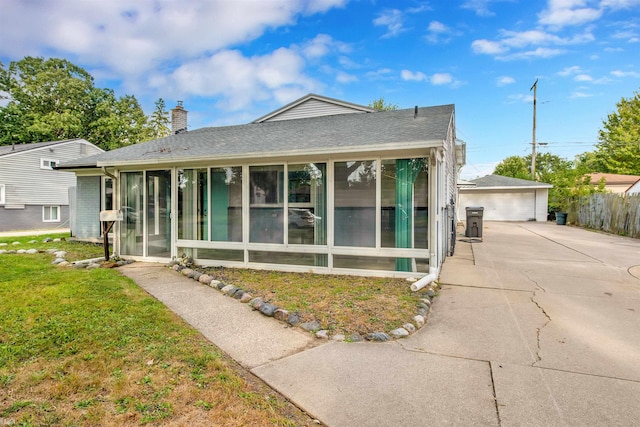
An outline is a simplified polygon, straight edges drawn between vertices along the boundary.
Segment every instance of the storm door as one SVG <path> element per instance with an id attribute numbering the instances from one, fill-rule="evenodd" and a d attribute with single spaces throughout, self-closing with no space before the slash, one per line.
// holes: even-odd
<path id="1" fill-rule="evenodd" d="M 146 242 L 147 248 L 146 255 L 150 257 L 162 257 L 167 258 L 171 256 L 171 170 L 162 170 L 158 171 L 146 171 L 146 225 L 147 237 Z"/>

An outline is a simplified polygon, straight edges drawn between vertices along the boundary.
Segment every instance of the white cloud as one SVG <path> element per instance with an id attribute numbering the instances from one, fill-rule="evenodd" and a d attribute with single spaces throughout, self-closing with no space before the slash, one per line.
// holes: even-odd
<path id="1" fill-rule="evenodd" d="M 574 77 L 574 81 L 583 82 L 589 82 L 593 81 L 593 79 L 590 75 L 586 74 L 579 74 Z"/>
<path id="2" fill-rule="evenodd" d="M 451 84 L 454 80 L 452 75 L 448 73 L 436 73 L 431 76 L 430 80 L 433 85 L 442 85 Z"/>
<path id="3" fill-rule="evenodd" d="M 571 99 L 583 98 L 592 97 L 593 95 L 584 92 L 578 91 L 574 91 L 570 96 Z"/>
<path id="4" fill-rule="evenodd" d="M 464 9 L 468 9 L 473 11 L 479 16 L 484 17 L 488 17 L 493 16 L 496 14 L 490 10 L 489 7 L 491 4 L 499 1 L 506 1 L 504 0 L 467 0 L 460 6 Z"/>
<path id="5" fill-rule="evenodd" d="M 616 77 L 620 77 L 622 78 L 627 77 L 631 77 L 640 78 L 640 72 L 632 71 L 613 70 L 610 74 Z"/>
<path id="6" fill-rule="evenodd" d="M 365 75 L 367 78 L 372 80 L 387 79 L 391 77 L 394 71 L 390 68 L 381 68 L 376 70 L 365 73 Z"/>
<path id="7" fill-rule="evenodd" d="M 601 0 L 601 7 L 607 7 L 613 9 L 629 9 L 635 7 L 640 6 L 640 0 Z"/>
<path id="8" fill-rule="evenodd" d="M 483 39 L 472 41 L 472 48 L 475 53 L 479 54 L 498 55 L 503 53 L 508 50 L 499 42 Z"/>
<path id="9" fill-rule="evenodd" d="M 602 16 L 603 10 L 590 7 L 587 7 L 587 0 L 549 0 L 547 8 L 539 14 L 539 23 L 555 27 L 576 26 L 582 25 L 591 22 L 595 21 Z"/>
<path id="10" fill-rule="evenodd" d="M 496 84 L 499 86 L 504 86 L 512 84 L 516 82 L 516 81 L 513 77 L 507 76 L 501 76 L 496 79 Z"/>
<path id="11" fill-rule="evenodd" d="M 513 102 L 519 102 L 532 103 L 533 101 L 533 95 L 529 94 L 514 94 L 508 96 L 508 99 Z"/>
<path id="12" fill-rule="evenodd" d="M 450 41 L 452 37 L 461 35 L 460 31 L 455 31 L 446 25 L 438 21 L 431 21 L 428 26 L 427 31 L 426 40 L 432 43 L 446 43 Z"/>
<path id="13" fill-rule="evenodd" d="M 569 66 L 558 72 L 556 74 L 560 76 L 567 76 L 575 74 L 582 73 L 583 72 L 580 66 Z"/>
<path id="14" fill-rule="evenodd" d="M 387 38 L 396 36 L 406 30 L 403 25 L 404 17 L 403 13 L 397 9 L 393 9 L 382 12 L 373 22 L 375 26 L 383 26 L 387 28 L 387 32 L 381 37 Z"/>
<path id="15" fill-rule="evenodd" d="M 303 74 L 304 60 L 297 52 L 290 49 L 281 48 L 268 55 L 247 57 L 237 50 L 223 50 L 207 58 L 194 60 L 181 65 L 169 76 L 152 76 L 148 84 L 168 90 L 172 86 L 177 93 L 198 96 L 220 96 L 219 107 L 232 111 L 247 107 L 257 100 L 269 99 L 272 92 L 277 99 L 279 94 L 292 92 L 301 93 L 313 92 L 319 84 Z"/>
<path id="16" fill-rule="evenodd" d="M 348 0 L 309 0 L 304 11 L 308 14 L 322 13 L 332 8 L 339 8 L 344 7 Z"/>
<path id="17" fill-rule="evenodd" d="M 336 80 L 338 83 L 342 83 L 344 84 L 354 82 L 358 80 L 359 79 L 355 76 L 341 71 L 339 72 L 338 72 L 336 76 Z"/>
<path id="18" fill-rule="evenodd" d="M 302 46 L 302 52 L 304 56 L 310 59 L 315 59 L 323 57 L 330 53 L 336 52 L 341 53 L 346 53 L 352 51 L 348 44 L 333 39 L 330 35 L 324 34 L 319 34 L 313 39 Z"/>
<path id="19" fill-rule="evenodd" d="M 427 75 L 419 71 L 414 73 L 414 72 L 405 69 L 401 71 L 401 78 L 406 81 L 425 81 L 428 79 Z"/>

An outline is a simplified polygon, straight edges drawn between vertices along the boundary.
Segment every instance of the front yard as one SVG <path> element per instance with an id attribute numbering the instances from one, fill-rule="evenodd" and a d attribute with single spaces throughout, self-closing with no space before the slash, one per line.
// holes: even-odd
<path id="1" fill-rule="evenodd" d="M 0 422 L 22 425 L 133 425 L 161 423 L 165 425 L 203 424 L 208 425 L 269 425 L 286 426 L 313 425 L 313 420 L 228 358 L 197 332 L 115 269 L 87 270 L 52 266 L 52 254 L 0 254 L 0 297 L 3 314 L 0 319 Z M 413 317 L 420 295 L 409 292 L 409 283 L 403 280 L 334 276 L 216 268 L 206 271 L 220 280 L 240 287 L 276 305 L 298 313 L 303 320 L 315 319 L 333 334 L 361 334 L 398 328 Z M 69 241 L 42 243 L 45 236 L 0 239 L 1 249 L 57 249 L 67 251 L 67 261 L 101 257 L 102 246 Z"/>

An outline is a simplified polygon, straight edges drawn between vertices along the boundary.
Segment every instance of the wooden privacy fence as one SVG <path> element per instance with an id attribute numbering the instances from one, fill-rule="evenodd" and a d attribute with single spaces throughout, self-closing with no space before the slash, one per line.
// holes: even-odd
<path id="1" fill-rule="evenodd" d="M 607 193 L 605 194 L 595 194 L 578 198 L 572 201 L 568 210 L 567 221 L 582 227 L 604 231 L 610 233 L 632 237 L 636 238 L 640 238 L 640 195 L 629 196 L 625 197 L 618 194 Z"/>

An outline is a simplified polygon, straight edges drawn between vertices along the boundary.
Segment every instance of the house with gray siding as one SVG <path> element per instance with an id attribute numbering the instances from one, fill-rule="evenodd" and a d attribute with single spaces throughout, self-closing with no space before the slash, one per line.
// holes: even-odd
<path id="1" fill-rule="evenodd" d="M 390 111 L 379 111 L 352 103 L 310 94 L 248 124 L 197 129 L 68 162 L 59 167 L 77 174 L 77 237 L 99 237 L 99 228 L 92 229 L 105 205 L 96 202 L 101 180 L 110 180 L 112 208 L 122 211 L 122 221 L 115 223 L 114 250 L 118 256 L 150 261 L 165 262 L 188 255 L 201 265 L 260 268 L 290 271 L 406 277 L 436 277 L 442 262 L 453 247 L 456 219 L 456 178 L 464 158 L 464 146 L 456 145 L 454 105 L 446 105 Z"/>
<path id="2" fill-rule="evenodd" d="M 7 145 L 0 147 L 0 231 L 69 228 L 70 197 L 76 185 L 76 176 L 73 172 L 56 170 L 55 168 L 59 163 L 91 156 L 104 151 L 82 138 L 69 140 Z"/>

